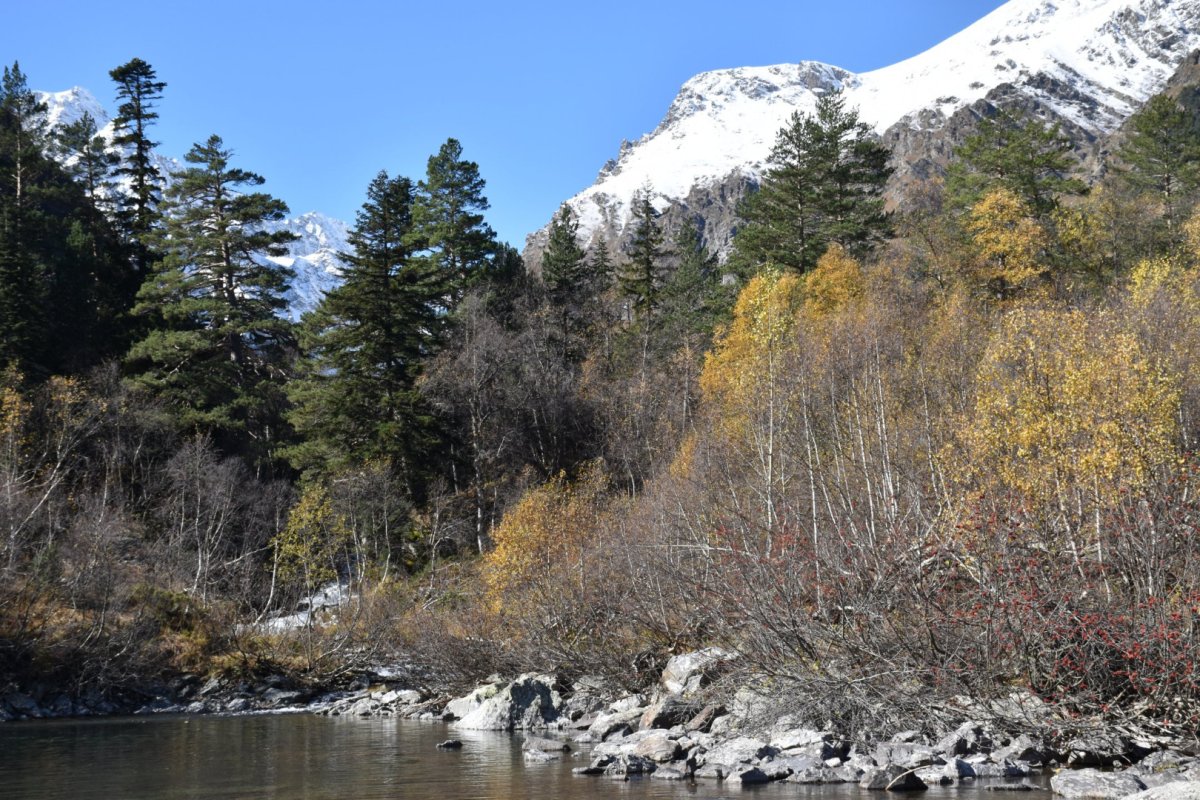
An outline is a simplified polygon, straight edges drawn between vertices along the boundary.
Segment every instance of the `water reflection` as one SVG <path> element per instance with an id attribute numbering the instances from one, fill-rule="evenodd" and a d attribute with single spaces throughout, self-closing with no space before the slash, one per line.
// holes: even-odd
<path id="1" fill-rule="evenodd" d="M 331 718 L 297 715 L 222 717 L 156 717 L 2 724 L 0 732 L 0 795 L 10 800 L 89 799 L 206 800 L 256 798 L 295 800 L 410 798 L 424 800 L 464 800 L 644 798 L 716 798 L 742 795 L 760 800 L 783 797 L 816 800 L 866 800 L 868 794 L 853 787 L 807 787 L 782 783 L 745 791 L 708 782 L 692 785 L 646 779 L 623 781 L 573 776 L 570 768 L 586 763 L 584 758 L 525 765 L 520 749 L 520 735 L 452 730 L 443 725 L 408 721 Z M 979 787 L 937 789 L 924 795 L 925 800 L 983 800 Z M 452 735 L 465 743 L 461 750 L 439 751 L 436 744 Z"/>

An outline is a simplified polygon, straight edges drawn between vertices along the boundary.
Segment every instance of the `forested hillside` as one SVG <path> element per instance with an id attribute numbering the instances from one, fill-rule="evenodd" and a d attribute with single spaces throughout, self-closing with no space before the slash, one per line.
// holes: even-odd
<path id="1" fill-rule="evenodd" d="M 449 684 L 527 668 L 602 674 L 635 689 L 672 653 L 716 643 L 740 655 L 738 664 L 822 719 L 910 718 L 933 697 L 998 697 L 1020 687 L 1075 713 L 1139 716 L 1174 732 L 1197 730 L 1200 462 L 1200 105 L 1186 88 L 1154 97 L 1126 123 L 1097 181 L 1083 180 L 1058 128 L 998 111 L 954 153 L 946 180 L 930 180 L 917 200 L 885 212 L 890 153 L 840 94 L 831 91 L 780 130 L 758 191 L 745 200 L 730 259 L 719 264 L 693 224 L 668 238 L 647 189 L 634 201 L 628 245 L 585 249 L 570 205 L 554 218 L 536 276 L 488 227 L 485 179 L 462 143 L 450 138 L 417 177 L 380 173 L 365 189 L 340 284 L 297 324 L 286 316 L 290 270 L 273 260 L 292 237 L 272 226 L 288 212 L 218 135 L 203 135 L 174 175 L 159 175 L 151 154 L 156 103 L 170 87 L 137 58 L 113 70 L 119 137 L 98 141 L 93 120 L 52 129 L 17 63 L 4 70 L 0 115 L 0 678 L 17 687 L 36 681 L 116 693 L 183 673 L 257 674 L 281 669 L 318 684 L 389 659 L 419 664 Z M 340 602 L 309 611 L 334 586 Z"/>

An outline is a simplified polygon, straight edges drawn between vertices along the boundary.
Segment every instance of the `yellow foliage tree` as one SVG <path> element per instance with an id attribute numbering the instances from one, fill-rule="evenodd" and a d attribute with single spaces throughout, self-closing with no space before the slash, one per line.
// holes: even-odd
<path id="1" fill-rule="evenodd" d="M 823 317 L 859 302 L 865 293 L 865 280 L 862 268 L 858 261 L 848 254 L 842 246 L 835 243 L 830 246 L 818 261 L 814 269 L 804 275 L 804 308 L 809 316 L 815 318 Z"/>
<path id="2" fill-rule="evenodd" d="M 794 345 L 800 310 L 804 304 L 803 280 L 793 273 L 782 274 L 777 271 L 764 271 L 751 280 L 741 292 L 735 305 L 733 319 L 728 328 L 719 334 L 711 351 L 706 354 L 700 385 L 705 401 L 720 414 L 726 434 L 744 434 L 750 411 L 760 405 L 764 398 L 773 394 L 774 384 L 785 355 Z"/>
<path id="3" fill-rule="evenodd" d="M 966 420 L 961 439 L 972 472 L 984 488 L 1012 489 L 1031 502 L 1048 507 L 1077 521 L 1084 505 L 1093 510 L 1116 498 L 1121 491 L 1141 487 L 1154 471 L 1176 457 L 1179 392 L 1175 380 L 1144 352 L 1136 336 L 1119 329 L 1111 314 L 1078 311 L 1018 309 L 1009 315 L 979 367 L 975 408 Z"/>
<path id="4" fill-rule="evenodd" d="M 545 614 L 567 603 L 570 595 L 586 594 L 593 576 L 589 567 L 589 554 L 596 546 L 604 526 L 606 481 L 601 465 L 593 464 L 583 471 L 574 483 L 561 473 L 546 483 L 529 491 L 515 507 L 508 511 L 492 535 L 495 546 L 484 558 L 484 579 L 490 604 L 494 611 L 517 614 Z"/>
<path id="5" fill-rule="evenodd" d="M 352 539 L 352 529 L 345 517 L 336 511 L 327 488 L 322 483 L 314 482 L 305 487 L 300 498 L 290 511 L 285 529 L 274 538 L 280 574 L 286 579 L 301 580 L 309 591 L 339 578 L 339 563 Z"/>
<path id="6" fill-rule="evenodd" d="M 1029 287 L 1035 279 L 1045 273 L 1044 255 L 1049 242 L 1047 233 L 1026 202 L 1009 189 L 1000 188 L 989 193 L 971 208 L 965 225 L 977 250 L 976 277 L 987 289 L 1003 299 Z"/>

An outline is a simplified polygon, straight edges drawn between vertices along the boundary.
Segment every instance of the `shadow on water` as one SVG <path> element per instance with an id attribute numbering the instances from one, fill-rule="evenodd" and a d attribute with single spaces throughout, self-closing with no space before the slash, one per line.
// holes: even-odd
<path id="1" fill-rule="evenodd" d="M 457 730 L 444 725 L 401 720 L 332 718 L 298 714 L 231 717 L 167 716 L 0 724 L 0 795 L 9 800 L 91 799 L 154 800 L 232 800 L 236 799 L 311 800 L 406 798 L 425 800 L 565 800 L 611 798 L 801 798 L 811 800 L 880 800 L 880 795 L 853 787 L 777 784 L 742 790 L 707 781 L 693 785 L 640 778 L 628 781 L 573 776 L 570 769 L 587 763 L 585 755 L 557 762 L 524 764 L 520 735 Z M 983 800 L 982 786 L 937 787 L 921 796 L 926 800 Z M 462 750 L 439 751 L 435 744 L 452 736 L 464 742 Z M 1044 800 L 1042 791 L 1019 795 L 1032 800 Z"/>

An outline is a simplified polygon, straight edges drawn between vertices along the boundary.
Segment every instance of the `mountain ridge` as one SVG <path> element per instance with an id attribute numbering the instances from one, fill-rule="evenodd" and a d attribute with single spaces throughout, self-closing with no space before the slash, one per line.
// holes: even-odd
<path id="1" fill-rule="evenodd" d="M 849 105 L 894 149 L 897 174 L 888 190 L 892 202 L 902 199 L 904 184 L 940 173 L 957 141 L 970 132 L 972 121 L 998 107 L 1014 108 L 1063 125 L 1083 153 L 1097 140 L 1114 132 L 1150 95 L 1160 91 L 1189 52 L 1200 47 L 1200 5 L 1190 0 L 1012 0 L 961 31 L 916 56 L 861 74 L 816 61 L 704 71 L 685 82 L 660 123 L 636 142 L 624 144 L 618 157 L 604 166 L 595 183 L 568 199 L 579 220 L 581 237 L 588 245 L 601 238 L 621 246 L 633 195 L 647 186 L 669 232 L 689 217 L 698 221 L 709 250 L 726 254 L 736 228 L 735 203 L 757 182 L 778 131 L 793 112 L 812 113 L 819 93 L 842 89 Z M 546 236 L 545 227 L 527 237 L 525 255 L 535 271 Z"/>

